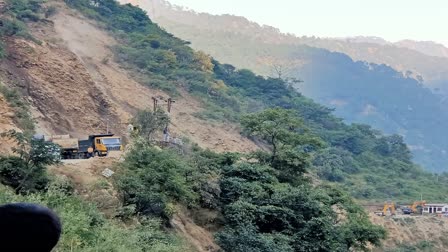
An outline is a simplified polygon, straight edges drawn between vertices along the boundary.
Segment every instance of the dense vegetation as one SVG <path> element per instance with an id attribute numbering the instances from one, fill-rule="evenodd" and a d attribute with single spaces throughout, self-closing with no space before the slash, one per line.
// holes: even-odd
<path id="1" fill-rule="evenodd" d="M 122 6 L 111 0 L 65 0 L 70 5 L 79 9 L 88 16 L 97 19 L 123 43 L 115 48 L 117 59 L 140 75 L 142 82 L 176 94 L 179 88 L 183 88 L 200 98 L 207 104 L 208 112 L 197 116 L 219 120 L 241 121 L 245 134 L 263 141 L 270 151 L 259 151 L 245 157 L 237 153 L 218 154 L 192 145 L 180 152 L 159 149 L 148 141 L 153 131 L 160 130 L 167 121 L 163 115 L 141 111 L 134 119 L 140 127 L 133 145 L 117 169 L 115 185 L 121 196 L 123 207 L 114 220 L 103 218 L 96 208 L 78 199 L 67 185 L 61 186 L 46 175 L 43 166 L 26 166 L 26 157 L 44 145 L 27 145 L 21 158 L 1 157 L 0 168 L 8 173 L 37 171 L 36 176 L 20 176 L 20 180 L 25 182 L 43 175 L 45 182 L 27 183 L 30 189 L 24 190 L 8 182 L 12 176 L 3 176 L 2 182 L 24 195 L 18 196 L 3 188 L 1 195 L 7 195 L 4 201 L 23 200 L 42 203 L 56 209 L 66 224 L 59 250 L 108 251 L 177 251 L 184 250 L 174 237 L 161 230 L 160 222 L 167 226 L 179 203 L 194 210 L 205 208 L 221 213 L 214 221 L 219 228 L 216 238 L 224 250 L 231 251 L 345 251 L 352 249 L 364 249 L 370 244 L 378 245 L 385 236 L 385 231 L 369 222 L 366 214 L 343 190 L 347 190 L 359 199 L 384 200 L 388 198 L 412 200 L 419 197 L 422 191 L 427 198 L 444 200 L 446 191 L 440 190 L 444 175 L 436 183 L 433 176 L 422 171 L 410 161 L 410 153 L 400 136 L 385 136 L 365 125 L 347 125 L 332 115 L 332 111 L 313 102 L 295 91 L 290 84 L 279 78 L 264 78 L 246 70 L 239 70 L 229 65 L 224 65 L 199 52 L 195 52 L 184 42 L 163 31 L 147 17 L 143 11 L 129 5 Z M 342 191 L 338 185 L 313 185 L 309 178 L 311 170 L 321 178 L 342 185 Z M 137 220 L 137 224 L 131 226 L 123 224 L 122 220 Z M 11 165 L 11 159 L 20 165 Z M 249 112 L 257 112 L 251 115 L 244 115 Z"/>
<path id="2" fill-rule="evenodd" d="M 352 43 L 341 40 L 322 39 L 313 37 L 298 37 L 282 34 L 272 27 L 260 26 L 243 18 L 228 15 L 216 16 L 202 13 L 200 14 L 171 7 L 163 1 L 151 1 L 156 11 L 152 14 L 167 30 L 184 39 L 190 40 L 194 48 L 206 51 L 221 61 L 230 63 L 239 67 L 251 69 L 266 75 L 278 77 L 279 72 L 285 77 L 289 76 L 299 78 L 305 81 L 297 87 L 305 95 L 326 106 L 337 108 L 334 113 L 348 122 L 368 124 L 388 134 L 402 134 L 407 144 L 412 146 L 413 160 L 432 172 L 446 172 L 448 160 L 448 144 L 440 136 L 445 134 L 448 120 L 448 112 L 445 98 L 431 92 L 428 87 L 436 87 L 436 83 L 428 83 L 428 80 L 438 79 L 440 88 L 444 87 L 448 78 L 447 58 L 426 56 L 414 51 L 389 45 L 385 46 L 371 43 Z M 139 0 L 140 5 L 151 9 L 150 4 Z M 383 63 L 400 69 L 404 69 L 402 73 L 384 65 Z M 417 74 L 424 74 L 424 82 Z M 364 61 L 378 63 L 369 64 Z"/>
<path id="3" fill-rule="evenodd" d="M 176 204 L 181 204 L 193 209 L 206 208 L 221 212 L 223 216 L 221 220 L 213 220 L 222 227 L 216 237 L 220 246 L 226 251 L 345 251 L 352 249 L 366 250 L 368 244 L 379 245 L 381 239 L 385 238 L 385 230 L 370 223 L 365 212 L 350 199 L 351 198 L 335 187 L 323 186 L 315 187 L 305 175 L 310 165 L 311 154 L 322 144 L 310 133 L 305 133 L 306 127 L 298 120 L 293 111 L 276 108 L 245 116 L 242 121 L 245 129 L 250 134 L 264 140 L 272 147 L 270 151 L 258 151 L 246 156 L 236 153 L 218 154 L 195 147 L 185 149 L 183 154 L 169 150 L 162 150 L 152 145 L 144 133 L 138 136 L 120 168 L 116 185 L 123 196 L 125 207 L 134 210 L 133 214 L 160 217 L 167 220 L 176 212 Z"/>
<path id="4" fill-rule="evenodd" d="M 34 127 L 29 110 L 28 105 L 19 92 L 9 88 L 0 83 L 0 91 L 15 112 L 15 123 L 22 129 L 23 134 L 15 131 L 5 132 L 0 132 L 0 145 L 4 139 L 11 138 L 17 142 L 13 149 L 14 155 L 0 155 L 0 204 L 15 202 L 29 202 L 44 205 L 56 211 L 63 223 L 63 233 L 55 251 L 161 251 L 166 252 L 173 251 L 190 251 L 191 249 L 178 237 L 165 231 L 165 226 L 161 219 L 145 217 L 128 219 L 130 210 L 124 207 L 116 210 L 111 219 L 104 216 L 94 203 L 88 202 L 76 194 L 73 184 L 67 178 L 51 176 L 47 171 L 48 166 L 59 162 L 59 148 L 53 144 L 32 138 Z M 53 13 L 56 9 L 43 6 L 44 1 L 34 0 L 8 0 L 5 15 L 9 18 L 1 20 L 0 35 L 2 41 L 15 36 L 35 40 L 28 32 L 25 22 L 36 22 Z M 7 56 L 7 52 L 1 47 L 1 56 Z"/>
<path id="5" fill-rule="evenodd" d="M 30 114 L 29 107 L 28 105 L 18 91 L 15 89 L 8 88 L 1 83 L 0 84 L 0 92 L 5 98 L 8 103 L 12 108 L 14 112 L 14 122 L 27 134 L 25 135 L 31 136 L 35 128 L 33 120 Z"/>
<path id="6" fill-rule="evenodd" d="M 28 39 L 34 39 L 27 30 L 26 23 L 24 22 L 36 22 L 45 16 L 45 10 L 42 6 L 43 0 L 6 0 L 7 7 L 5 8 L 6 12 L 2 15 L 6 15 L 9 17 L 2 19 L 2 26 L 0 26 L 0 35 L 3 39 L 5 36 L 15 36 L 22 37 Z M 3 57 L 5 54 L 4 50 L 2 50 L 3 54 L 2 53 Z"/>
<path id="7" fill-rule="evenodd" d="M 278 146 L 267 152 L 259 151 L 243 158 L 237 153 L 219 154 L 190 145 L 182 155 L 169 149 L 163 150 L 153 145 L 145 136 L 145 130 L 135 137 L 133 145 L 120 165 L 115 180 L 115 186 L 122 195 L 123 207 L 116 214 L 114 219 L 107 219 L 91 204 L 84 202 L 74 195 L 73 186 L 65 179 L 48 177 L 45 166 L 58 162 L 56 146 L 38 139 L 28 139 L 23 134 L 12 131 L 2 136 L 17 139 L 18 147 L 14 149 L 18 156 L 0 156 L 0 182 L 14 189 L 18 195 L 4 187 L 0 187 L 0 203 L 22 201 L 33 202 L 49 206 L 57 212 L 64 222 L 63 234 L 56 251 L 185 251 L 185 247 L 175 237 L 161 231 L 161 225 L 166 224 L 177 210 L 177 205 L 181 204 L 195 210 L 202 207 L 223 213 L 222 220 L 215 219 L 216 225 L 222 225 L 222 230 L 217 235 L 217 242 L 227 251 L 310 251 L 317 248 L 321 251 L 346 251 L 352 248 L 365 250 L 369 244 L 378 245 L 385 236 L 385 230 L 370 223 L 365 212 L 345 194 L 335 188 L 323 186 L 317 188 L 304 176 L 309 166 L 310 154 L 319 144 L 312 135 L 297 133 L 303 126 L 289 110 L 271 109 L 244 118 L 247 131 L 264 139 L 271 139 L 270 144 Z M 137 220 L 136 224 L 124 225 L 123 220 Z M 273 126 L 289 122 L 278 128 Z M 164 222 L 157 221 L 160 217 Z"/>
<path id="8" fill-rule="evenodd" d="M 47 206 L 56 211 L 63 223 L 63 233 L 55 251 L 102 251 L 106 252 L 115 251 L 162 251 L 167 252 L 184 251 L 188 251 L 188 247 L 183 247 L 181 241 L 174 236 L 164 233 L 161 229 L 161 222 L 155 219 L 141 219 L 138 225 L 125 227 L 120 221 L 107 219 L 103 215 L 93 204 L 87 203 L 66 190 L 64 181 L 54 181 L 47 188 L 45 192 L 23 195 L 17 195 L 12 191 L 0 184 L 0 204 L 15 202 L 26 202 L 35 203 Z"/>
<path id="9" fill-rule="evenodd" d="M 312 132 L 323 140 L 327 148 L 319 152 L 313 162 L 316 172 L 321 178 L 340 183 L 354 196 L 361 199 L 385 201 L 389 199 L 412 201 L 420 198 L 421 193 L 426 200 L 446 200 L 447 190 L 441 185 L 445 179 L 445 175 L 437 176 L 424 172 L 410 160 L 409 151 L 399 135 L 386 136 L 366 125 L 355 124 L 351 125 L 344 124 L 342 120 L 332 115 L 332 110 L 317 104 L 294 90 L 290 84 L 278 78 L 265 78 L 257 75 L 248 70 L 239 70 L 230 65 L 222 64 L 199 52 L 195 52 L 187 46 L 187 42 L 175 38 L 161 29 L 149 19 L 141 9 L 128 5 L 120 5 L 112 0 L 97 1 L 97 5 L 92 5 L 90 1 L 78 0 L 65 0 L 70 5 L 76 7 L 89 16 L 101 21 L 122 43 L 116 49 L 117 60 L 127 60 L 127 66 L 140 74 L 141 78 L 150 80 L 145 84 L 162 87 L 167 90 L 185 89 L 203 100 L 207 105 L 207 111 L 197 116 L 209 119 L 238 121 L 242 114 L 253 112 L 269 107 L 280 107 L 290 109 L 297 115 Z"/>
<path id="10" fill-rule="evenodd" d="M 16 155 L 12 156 L 0 156 L 0 200 L 0 204 L 15 202 L 28 202 L 41 204 L 49 207 L 57 212 L 63 223 L 63 233 L 60 241 L 55 251 L 181 251 L 188 250 L 178 238 L 162 231 L 162 222 L 158 219 L 145 217 L 141 218 L 133 225 L 125 225 L 122 219 L 130 216 L 122 214 L 128 212 L 125 207 L 121 210 L 117 209 L 116 218 L 111 220 L 104 217 L 94 204 L 83 201 L 75 194 L 74 187 L 67 178 L 50 176 L 47 172 L 47 166 L 58 162 L 59 150 L 56 145 L 36 139 L 31 139 L 20 133 L 13 131 L 1 134 L 3 138 L 8 137 L 17 140 L 17 146 L 13 149 Z"/>

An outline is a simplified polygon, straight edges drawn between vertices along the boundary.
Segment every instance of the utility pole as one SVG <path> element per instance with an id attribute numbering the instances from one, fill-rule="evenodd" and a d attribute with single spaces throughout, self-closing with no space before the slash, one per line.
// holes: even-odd
<path id="1" fill-rule="evenodd" d="M 158 103 L 158 99 L 156 97 L 152 97 L 153 103 L 153 111 L 155 112 L 157 108 Z"/>
<path id="2" fill-rule="evenodd" d="M 172 98 L 169 98 L 167 102 L 168 102 L 168 109 L 167 110 L 169 114 L 171 112 L 172 104 L 175 103 L 175 99 L 174 101 Z"/>
<path id="3" fill-rule="evenodd" d="M 109 118 L 107 118 L 106 121 L 106 134 L 109 134 Z"/>

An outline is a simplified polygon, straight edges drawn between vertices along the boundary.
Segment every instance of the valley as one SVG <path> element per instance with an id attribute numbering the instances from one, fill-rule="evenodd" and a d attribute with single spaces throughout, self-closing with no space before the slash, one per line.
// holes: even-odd
<path id="1" fill-rule="evenodd" d="M 446 151 L 448 147 L 445 141 L 438 137 L 447 127 L 448 112 L 446 108 L 446 96 L 444 92 L 448 78 L 448 60 L 441 51 L 439 56 L 425 54 L 415 49 L 419 43 L 404 42 L 395 44 L 383 40 L 366 37 L 339 39 L 308 37 L 299 37 L 289 34 L 284 34 L 274 27 L 262 26 L 243 17 L 228 15 L 213 15 L 186 10 L 162 0 L 143 1 L 133 0 L 123 0 L 124 3 L 130 2 L 148 10 L 148 15 L 161 24 L 171 33 L 192 43 L 193 48 L 204 51 L 222 62 L 232 64 L 240 68 L 247 68 L 265 76 L 290 78 L 304 81 L 295 85 L 298 91 L 320 103 L 335 110 L 335 115 L 343 119 L 348 123 L 360 123 L 367 124 L 388 134 L 398 134 L 403 136 L 413 153 L 414 161 L 431 172 L 444 172 L 448 158 Z M 440 47 L 431 43 L 428 47 L 438 52 Z"/>

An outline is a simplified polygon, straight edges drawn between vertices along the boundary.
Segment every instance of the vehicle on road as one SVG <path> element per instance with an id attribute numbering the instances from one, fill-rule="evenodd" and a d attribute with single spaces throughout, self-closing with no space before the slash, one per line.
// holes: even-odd
<path id="1" fill-rule="evenodd" d="M 415 212 L 410 208 L 406 207 L 401 209 L 403 214 L 408 215 L 412 214 Z"/>
<path id="2" fill-rule="evenodd" d="M 68 135 L 59 135 L 49 136 L 45 138 L 46 140 L 54 143 L 61 147 L 61 159 L 78 159 L 89 158 L 94 156 L 98 156 L 102 157 L 107 156 L 110 151 L 122 151 L 123 147 L 121 142 L 121 138 L 112 134 L 99 134 L 97 135 L 91 135 L 87 138 L 89 139 L 81 140 L 77 138 L 73 138 Z"/>

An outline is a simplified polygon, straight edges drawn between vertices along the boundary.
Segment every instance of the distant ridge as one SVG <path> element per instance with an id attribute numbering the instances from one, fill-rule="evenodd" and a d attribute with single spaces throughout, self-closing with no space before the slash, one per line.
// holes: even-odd
<path id="1" fill-rule="evenodd" d="M 303 94 L 335 110 L 335 114 L 351 123 L 365 123 L 390 134 L 401 134 L 412 150 L 416 161 L 433 171 L 445 170 L 448 163 L 448 143 L 439 136 L 445 135 L 448 128 L 448 99 L 443 98 L 448 94 L 448 58 L 429 56 L 415 50 L 403 48 L 376 37 L 333 38 L 299 37 L 282 33 L 274 27 L 262 26 L 243 17 L 228 15 L 213 15 L 195 12 L 178 6 L 174 6 L 163 0 L 141 1 L 133 1 L 140 4 L 156 22 L 169 32 L 192 43 L 192 47 L 210 54 L 219 61 L 231 64 L 239 68 L 251 69 L 262 75 L 277 77 L 292 77 L 304 80 L 297 87 Z M 130 0 L 121 0 L 124 4 Z"/>
<path id="2" fill-rule="evenodd" d="M 300 37 L 290 34 L 282 33 L 279 29 L 269 26 L 262 26 L 243 17 L 228 15 L 212 15 L 205 13 L 199 13 L 192 10 L 172 4 L 164 0 L 120 0 L 121 3 L 131 3 L 147 10 L 150 17 L 169 31 L 185 39 L 193 41 L 193 47 L 197 46 L 197 40 L 188 31 L 193 27 L 197 30 L 229 33 L 228 38 L 233 34 L 249 35 L 263 43 L 289 45 L 306 45 L 346 54 L 356 61 L 360 60 L 378 64 L 385 64 L 397 70 L 415 78 L 437 92 L 448 94 L 448 49 L 442 45 L 432 42 L 420 42 L 408 40 L 392 43 L 378 37 L 360 36 L 345 38 L 324 38 L 304 36 Z M 261 71 L 255 68 L 260 74 L 269 75 L 269 71 Z"/>

